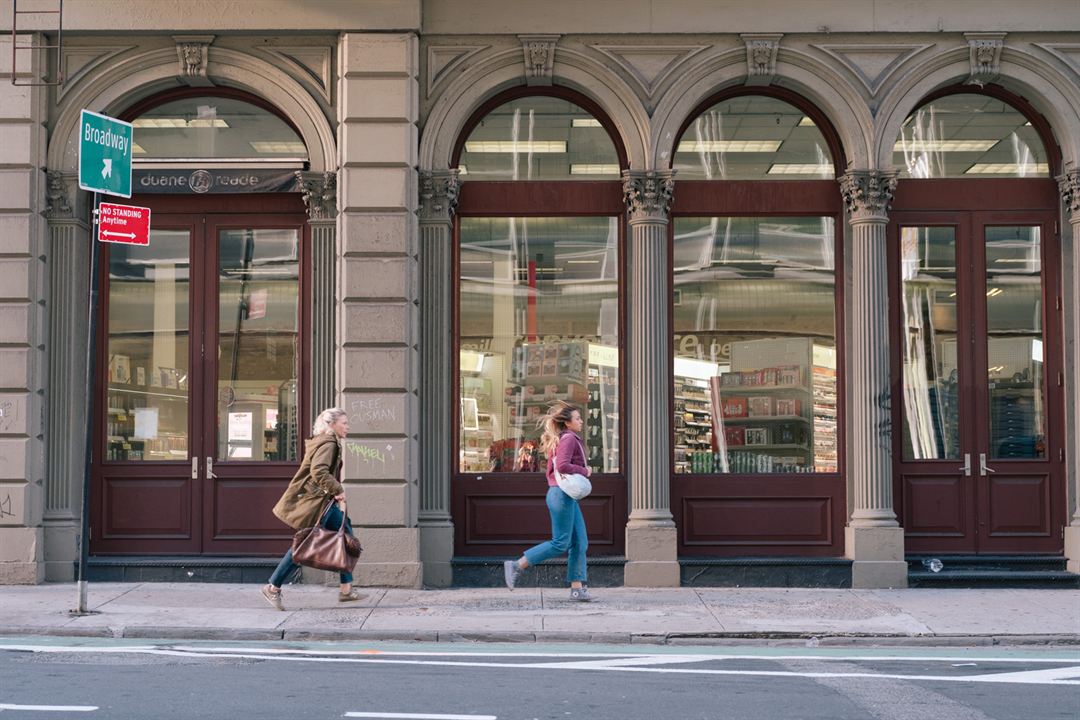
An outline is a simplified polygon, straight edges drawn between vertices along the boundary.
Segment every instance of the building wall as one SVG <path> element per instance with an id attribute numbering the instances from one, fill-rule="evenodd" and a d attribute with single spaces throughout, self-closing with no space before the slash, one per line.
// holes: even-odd
<path id="1" fill-rule="evenodd" d="M 464 121 L 484 100 L 506 88 L 538 80 L 526 69 L 522 34 L 549 33 L 556 49 L 547 82 L 569 86 L 596 100 L 614 120 L 635 171 L 666 168 L 680 124 L 700 101 L 725 87 L 752 81 L 788 88 L 812 100 L 835 124 L 853 169 L 888 169 L 898 126 L 923 96 L 941 86 L 990 77 L 973 73 L 971 32 L 1003 32 L 994 81 L 1025 97 L 1050 120 L 1067 163 L 1080 164 L 1080 33 L 1044 29 L 1080 27 L 1080 8 L 1073 0 L 956 2 L 832 0 L 814 4 L 814 13 L 798 0 L 764 0 L 760 3 L 641 0 L 535 3 L 482 0 L 366 0 L 352 3 L 261 0 L 238 4 L 196 0 L 172 7 L 152 0 L 86 0 L 65 6 L 64 88 L 0 87 L 0 359 L 0 583 L 69 579 L 76 552 L 83 451 L 79 386 L 83 286 L 73 283 L 66 295 L 51 280 L 82 267 L 89 235 L 85 206 L 74 186 L 74 119 L 80 107 L 115 113 L 144 96 L 186 83 L 175 51 L 180 37 L 195 33 L 212 35 L 206 70 L 210 82 L 244 88 L 275 103 L 298 125 L 312 155 L 312 170 L 337 172 L 336 265 L 336 339 L 332 357 L 336 400 L 354 419 L 346 465 L 347 490 L 366 545 L 358 576 L 361 583 L 416 586 L 423 582 L 418 531 L 419 423 L 417 170 L 444 170 Z M 1075 263 L 1066 262 L 1068 437 L 1077 437 L 1077 405 Z M 56 69 L 42 54 L 25 53 L 16 69 L 19 79 L 50 77 Z M 755 76 L 747 45 L 760 40 L 777 44 L 772 61 Z M 1069 458 L 1069 509 L 1075 509 L 1079 445 L 1074 441 Z M 0 38 L 0 69 L 10 73 L 10 37 Z M 1062 217 L 1064 260 L 1072 259 L 1068 217 Z M 30 19 L 26 28 L 48 30 L 47 19 Z"/>

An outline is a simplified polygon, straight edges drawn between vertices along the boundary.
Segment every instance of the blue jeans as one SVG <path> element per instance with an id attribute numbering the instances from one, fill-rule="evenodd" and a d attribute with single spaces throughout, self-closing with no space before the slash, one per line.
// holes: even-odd
<path id="1" fill-rule="evenodd" d="M 300 568 L 293 560 L 292 550 L 291 546 L 282 559 L 270 578 L 269 583 L 275 587 L 280 587 Z M 349 520 L 335 502 L 325 514 L 322 524 L 323 527 L 329 530 L 338 530 L 344 520 L 346 532 L 352 536 L 353 532 Z M 340 584 L 352 583 L 353 578 L 352 573 L 340 573 Z"/>
<path id="2" fill-rule="evenodd" d="M 587 581 L 586 554 L 588 543 L 586 527 L 578 502 L 570 497 L 558 487 L 549 487 L 546 499 L 552 522 L 552 540 L 537 545 L 525 551 L 524 556 L 530 566 L 539 564 L 545 560 L 567 554 L 568 558 L 567 581 Z"/>

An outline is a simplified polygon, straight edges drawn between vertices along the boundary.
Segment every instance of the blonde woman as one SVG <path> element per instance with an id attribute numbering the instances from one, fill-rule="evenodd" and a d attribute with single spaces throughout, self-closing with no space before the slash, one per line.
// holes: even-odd
<path id="1" fill-rule="evenodd" d="M 330 498 L 342 502 L 345 498 L 344 488 L 336 478 L 342 462 L 341 440 L 348 434 L 349 422 L 346 413 L 339 408 L 330 408 L 321 412 L 314 423 L 311 438 L 306 442 L 305 453 L 299 469 L 273 511 L 280 520 L 297 530 L 315 525 Z M 262 595 L 275 609 L 284 610 L 281 587 L 299 567 L 293 562 L 291 546 L 262 590 Z M 344 522 L 346 533 L 353 534 L 349 520 L 335 501 L 323 517 L 322 526 L 330 530 L 338 530 Z M 362 596 L 351 585 L 353 579 L 351 573 L 341 573 L 338 601 L 343 602 L 358 601 Z"/>
<path id="2" fill-rule="evenodd" d="M 588 544 L 586 527 L 579 503 L 561 490 L 556 482 L 554 472 L 556 467 L 561 474 L 579 474 L 589 477 L 592 471 L 587 467 L 584 446 L 580 436 L 584 424 L 579 408 L 561 401 L 551 407 L 539 424 L 544 428 L 539 447 L 548 458 L 546 477 L 548 485 L 546 500 L 552 523 L 552 539 L 528 549 L 519 560 L 504 562 L 505 583 L 512 591 L 520 574 L 527 567 L 564 554 L 568 555 L 567 578 L 571 585 L 570 600 L 586 602 L 592 600 L 587 587 L 586 553 Z"/>

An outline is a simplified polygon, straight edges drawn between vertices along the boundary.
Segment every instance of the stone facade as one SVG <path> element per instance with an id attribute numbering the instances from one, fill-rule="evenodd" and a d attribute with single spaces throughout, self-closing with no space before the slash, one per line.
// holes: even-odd
<path id="1" fill-rule="evenodd" d="M 1073 3 L 986 1 L 975 18 L 963 6 L 925 1 L 884 7 L 853 0 L 831 3 L 814 17 L 793 10 L 796 0 L 714 4 L 717 13 L 702 15 L 699 2 L 626 2 L 626 12 L 610 13 L 607 5 L 450 0 L 348 3 L 349 9 L 315 13 L 284 0 L 256 0 L 218 27 L 209 0 L 185 2 L 183 11 L 143 0 L 88 0 L 65 7 L 63 56 L 51 60 L 39 52 L 20 55 L 16 78 L 40 81 L 57 62 L 67 78 L 62 87 L 0 85 L 0 418 L 0 584 L 70 579 L 79 539 L 85 406 L 82 397 L 85 286 L 76 269 L 85 267 L 89 234 L 84 194 L 74 188 L 77 114 L 81 108 L 114 114 L 163 88 L 216 85 L 243 89 L 273 103 L 292 121 L 309 149 L 311 178 L 334 178 L 335 203 L 308 204 L 319 263 L 313 301 L 333 318 L 318 331 L 312 397 L 344 407 L 352 416 L 351 446 L 378 448 L 378 463 L 362 451 L 348 453 L 345 472 L 354 518 L 365 536 L 359 583 L 413 587 L 448 583 L 454 520 L 449 513 L 450 424 L 454 419 L 449 389 L 425 389 L 424 381 L 444 381 L 453 338 L 423 315 L 449 298 L 450 206 L 434 212 L 420 178 L 448 178 L 452 151 L 466 121 L 484 101 L 509 87 L 552 84 L 570 88 L 593 100 L 614 122 L 635 179 L 668 170 L 680 127 L 696 107 L 720 90 L 739 85 L 773 86 L 797 93 L 815 105 L 834 125 L 849 163 L 849 221 L 845 236 L 846 281 L 857 271 L 864 277 L 846 296 L 844 345 L 861 360 L 847 364 L 848 417 L 864 419 L 863 435 L 849 423 L 847 450 L 849 523 L 846 555 L 855 561 L 856 585 L 902 585 L 903 536 L 894 516 L 888 478 L 888 448 L 873 447 L 876 399 L 888 394 L 887 354 L 859 344 L 881 319 L 860 315 L 859 304 L 883 298 L 885 202 L 869 213 L 858 182 L 889 178 L 899 125 L 928 93 L 956 83 L 994 83 L 1028 99 L 1052 126 L 1068 173 L 1080 166 L 1080 33 L 1043 30 L 1080 27 L 1080 12 Z M 631 521 L 627 530 L 628 584 L 677 584 L 676 532 L 668 506 L 666 460 L 666 422 L 646 422 L 647 408 L 629 405 Z M 1080 404 L 1077 232 L 1074 179 L 1062 215 L 1066 299 L 1067 437 L 1076 438 Z M 1070 517 L 1066 550 L 1073 568 L 1080 567 L 1080 445 L 1073 441 L 1067 457 Z M 656 246 L 667 211 L 631 224 L 630 257 L 667 267 Z M 656 362 L 667 339 L 648 342 L 630 333 L 630 363 Z M 664 394 L 668 378 L 630 375 Z M 657 303 L 647 287 L 634 283 L 633 297 Z M 10 62 L 9 36 L 0 41 L 0 65 Z"/>

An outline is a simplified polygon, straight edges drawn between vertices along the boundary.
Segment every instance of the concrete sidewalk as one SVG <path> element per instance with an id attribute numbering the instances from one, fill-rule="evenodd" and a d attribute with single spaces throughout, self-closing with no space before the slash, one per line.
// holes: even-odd
<path id="1" fill-rule="evenodd" d="M 748 641 L 832 645 L 871 644 L 974 645 L 1042 643 L 1080 645 L 1080 591 L 1008 589 L 974 590 L 948 589 L 872 590 L 700 588 L 658 589 L 610 588 L 593 590 L 598 600 L 589 604 L 571 603 L 565 589 L 523 588 L 510 592 L 503 589 L 415 590 L 363 588 L 366 597 L 356 604 L 338 604 L 336 587 L 301 585 L 284 588 L 285 612 L 273 610 L 260 595 L 258 585 L 138 583 L 91 583 L 88 604 L 95 614 L 73 618 L 67 611 L 77 603 L 74 584 L 0 587 L 0 635 L 39 635 L 182 639 L 259 640 L 369 640 L 652 643 L 720 644 Z"/>

